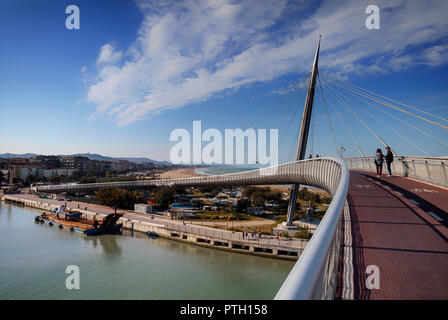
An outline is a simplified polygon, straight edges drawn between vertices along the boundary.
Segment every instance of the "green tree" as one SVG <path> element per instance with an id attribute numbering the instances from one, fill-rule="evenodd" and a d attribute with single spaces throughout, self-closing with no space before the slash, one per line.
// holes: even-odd
<path id="1" fill-rule="evenodd" d="M 27 176 L 24 181 L 24 185 L 26 186 L 30 186 L 30 184 L 38 181 L 39 179 L 35 175 L 31 174 Z"/>
<path id="2" fill-rule="evenodd" d="M 264 207 L 265 202 L 266 198 L 265 199 L 265 194 L 261 192 L 255 192 L 252 197 L 252 201 L 254 206 L 263 207 Z"/>
<path id="3" fill-rule="evenodd" d="M 163 187 L 156 190 L 155 189 L 154 195 L 152 200 L 158 205 L 162 207 L 168 207 L 171 202 L 172 202 L 174 198 L 173 196 L 175 192 L 175 190 L 171 188 L 167 187 Z"/>
<path id="4" fill-rule="evenodd" d="M 16 177 L 14 177 L 13 180 L 13 184 L 16 185 L 21 184 L 21 182 L 22 182 L 20 178 Z"/>
<path id="5" fill-rule="evenodd" d="M 245 213 L 247 210 L 247 206 L 248 208 L 251 204 L 250 200 L 246 199 L 239 199 L 237 202 L 237 211 L 240 213 Z"/>
<path id="6" fill-rule="evenodd" d="M 85 177 L 81 177 L 78 181 L 78 183 L 82 184 L 95 183 L 96 183 L 96 177 L 88 176 L 83 176 Z"/>
<path id="7" fill-rule="evenodd" d="M 306 226 L 303 227 L 299 226 L 299 230 L 295 235 L 296 238 L 306 239 L 310 239 L 312 237 L 312 233 L 310 232 L 308 227 Z"/>
<path id="8" fill-rule="evenodd" d="M 276 203 L 280 203 L 282 200 L 281 192 L 277 190 L 272 190 L 266 193 L 266 200 L 275 202 Z"/>
<path id="9" fill-rule="evenodd" d="M 121 199 L 119 190 L 117 188 L 109 187 L 106 186 L 101 188 L 96 192 L 95 193 L 94 199 L 102 204 L 115 208 L 114 209 L 116 213 L 117 208 L 120 207 L 122 199 Z"/>
<path id="10" fill-rule="evenodd" d="M 257 191 L 257 188 L 253 186 L 247 186 L 243 188 L 242 195 L 244 198 L 251 199 L 252 195 Z"/>
<path id="11" fill-rule="evenodd" d="M 51 184 L 56 184 L 60 183 L 62 179 L 61 176 L 57 175 L 52 176 L 49 180 L 49 182 L 53 183 Z"/>
<path id="12" fill-rule="evenodd" d="M 305 187 L 298 192 L 298 198 L 302 200 L 315 202 L 316 203 L 321 203 L 321 199 L 318 193 L 307 191 L 309 190 Z"/>
<path id="13" fill-rule="evenodd" d="M 143 195 L 141 191 L 131 191 L 114 187 L 103 187 L 95 193 L 94 199 L 102 204 L 109 206 L 115 209 L 115 213 L 119 209 L 125 209 L 132 210 L 134 205 L 139 202 L 143 202 L 144 200 Z"/>

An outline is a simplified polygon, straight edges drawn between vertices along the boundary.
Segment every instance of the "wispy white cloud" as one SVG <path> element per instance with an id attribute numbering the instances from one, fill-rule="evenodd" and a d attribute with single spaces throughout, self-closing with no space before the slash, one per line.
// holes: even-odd
<path id="1" fill-rule="evenodd" d="M 300 89 L 306 89 L 308 86 L 309 81 L 309 77 L 306 77 L 302 78 L 298 81 L 290 83 L 285 87 L 275 89 L 270 92 L 273 94 L 283 95 L 298 91 Z"/>
<path id="2" fill-rule="evenodd" d="M 430 66 L 435 67 L 436 67 L 443 64 L 447 62 L 448 58 L 448 44 L 444 44 L 442 45 L 437 45 L 429 48 L 423 51 L 421 57 L 424 62 Z"/>
<path id="3" fill-rule="evenodd" d="M 122 58 L 123 54 L 121 51 L 116 51 L 113 45 L 111 44 L 106 44 L 101 47 L 99 55 L 97 60 L 97 64 L 102 64 L 115 63 L 119 61 Z"/>
<path id="4" fill-rule="evenodd" d="M 93 84 L 89 88 L 87 100 L 96 104 L 97 108 L 90 118 L 105 115 L 115 120 L 120 127 L 151 115 L 197 102 L 204 101 L 217 94 L 257 82 L 267 82 L 289 73 L 300 73 L 309 70 L 319 33 L 323 37 L 320 69 L 340 74 L 389 72 L 419 64 L 436 66 L 446 62 L 447 48 L 443 41 L 448 33 L 448 21 L 444 15 L 448 10 L 448 1 L 388 0 L 375 1 L 381 10 L 381 30 L 367 30 L 364 23 L 366 16 L 364 12 L 369 1 L 350 0 L 342 2 L 327 0 L 315 7 L 306 1 L 268 0 L 247 0 L 239 2 L 228 0 L 186 0 L 182 1 L 138 1 L 137 4 L 145 16 L 137 37 L 125 55 L 110 44 L 104 44 L 97 59 L 98 73 Z"/>

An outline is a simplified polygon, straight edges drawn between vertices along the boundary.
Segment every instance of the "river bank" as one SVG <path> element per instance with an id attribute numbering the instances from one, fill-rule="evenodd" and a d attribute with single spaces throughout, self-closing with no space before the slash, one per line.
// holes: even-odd
<path id="1" fill-rule="evenodd" d="M 241 232 L 217 229 L 205 226 L 200 226 L 192 224 L 186 224 L 182 221 L 168 219 L 161 216 L 141 214 L 130 211 L 123 211 L 124 216 L 119 219 L 119 223 L 123 223 L 123 229 L 145 233 L 150 232 L 156 232 L 159 236 L 191 244 L 235 252 L 289 260 L 297 260 L 307 243 L 297 239 L 277 239 L 272 236 L 253 237 L 249 236 L 245 237 Z M 44 199 L 37 198 L 35 195 L 25 194 L 11 194 L 2 196 L 6 201 L 34 208 L 45 210 L 52 211 L 60 205 L 64 203 L 56 200 Z M 112 208 L 96 205 L 74 202 L 68 202 L 67 208 L 80 211 L 85 218 L 92 219 L 101 220 L 109 213 L 114 212 Z"/>

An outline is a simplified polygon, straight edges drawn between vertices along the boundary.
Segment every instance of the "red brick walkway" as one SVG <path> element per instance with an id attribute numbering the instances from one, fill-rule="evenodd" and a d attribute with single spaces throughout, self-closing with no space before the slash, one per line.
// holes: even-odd
<path id="1" fill-rule="evenodd" d="M 382 178 L 363 172 L 351 172 L 348 200 L 352 222 L 354 281 L 354 299 L 448 299 L 448 227 L 448 190 L 400 177 Z M 366 267 L 370 265 L 378 266 L 380 273 L 380 289 L 366 289 Z"/>

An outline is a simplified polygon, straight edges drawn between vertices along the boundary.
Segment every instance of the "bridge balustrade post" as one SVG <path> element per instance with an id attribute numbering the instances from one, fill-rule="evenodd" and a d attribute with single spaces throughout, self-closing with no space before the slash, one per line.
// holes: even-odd
<path id="1" fill-rule="evenodd" d="M 442 171 L 444 175 L 444 179 L 446 184 L 448 184 L 448 180 L 445 168 L 445 165 L 443 161 L 441 162 L 442 170 Z"/>
<path id="2" fill-rule="evenodd" d="M 400 159 L 402 164 L 403 170 L 403 176 L 405 177 L 409 176 L 409 167 L 407 163 L 405 158 L 401 158 L 403 159 Z"/>
<path id="3" fill-rule="evenodd" d="M 425 162 L 427 170 L 428 177 L 428 181 L 431 181 L 431 176 L 428 162 L 426 159 Z"/>
<path id="4" fill-rule="evenodd" d="M 414 171 L 414 177 L 418 178 L 416 177 L 418 177 L 415 165 L 415 160 L 412 160 Z"/>

